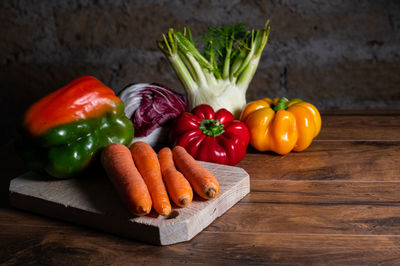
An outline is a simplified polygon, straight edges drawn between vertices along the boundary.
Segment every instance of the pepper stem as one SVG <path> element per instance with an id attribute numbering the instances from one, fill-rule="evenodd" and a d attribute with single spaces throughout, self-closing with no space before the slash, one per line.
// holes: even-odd
<path id="1" fill-rule="evenodd" d="M 216 137 L 224 132 L 224 125 L 220 123 L 217 119 L 208 119 L 201 121 L 199 128 L 200 129 L 202 130 L 203 134 L 214 137 Z"/>
<path id="2" fill-rule="evenodd" d="M 279 110 L 285 110 L 289 107 L 287 106 L 289 101 L 287 98 L 282 97 L 280 98 L 279 98 L 273 109 L 276 113 Z"/>

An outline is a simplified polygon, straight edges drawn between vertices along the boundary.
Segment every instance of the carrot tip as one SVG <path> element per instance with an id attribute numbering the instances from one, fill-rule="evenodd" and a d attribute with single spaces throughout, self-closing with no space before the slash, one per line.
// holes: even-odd
<path id="1" fill-rule="evenodd" d="M 143 216 L 148 214 L 150 211 L 147 207 L 145 210 L 142 206 L 138 206 L 135 211 L 135 214 L 139 216 Z"/>
<path id="2" fill-rule="evenodd" d="M 216 190 L 213 188 L 211 188 L 207 190 L 205 194 L 206 194 L 208 198 L 214 198 L 217 194 Z"/>
<path id="3" fill-rule="evenodd" d="M 189 202 L 190 201 L 186 198 L 182 198 L 184 199 L 180 199 L 179 202 L 181 206 L 182 207 L 186 206 Z"/>
<path id="4" fill-rule="evenodd" d="M 162 213 L 161 211 L 160 215 L 165 216 L 169 216 L 171 212 L 171 208 L 165 207 L 163 208 L 162 209 Z"/>

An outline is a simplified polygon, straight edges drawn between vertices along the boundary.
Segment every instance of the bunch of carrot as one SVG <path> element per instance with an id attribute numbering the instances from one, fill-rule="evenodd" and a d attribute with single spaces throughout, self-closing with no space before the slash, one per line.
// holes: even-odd
<path id="1" fill-rule="evenodd" d="M 215 197 L 219 191 L 219 184 L 215 177 L 206 169 L 199 164 L 183 147 L 177 146 L 172 150 L 166 147 L 160 150 L 158 155 L 150 145 L 144 142 L 136 142 L 129 148 L 121 144 L 111 144 L 102 151 L 101 160 L 103 166 L 110 180 L 116 189 L 121 199 L 130 212 L 136 215 L 141 216 L 149 214 L 153 206 L 157 213 L 164 216 L 168 216 L 171 212 L 170 198 L 177 206 L 184 207 L 190 204 L 193 198 L 193 189 L 201 198 L 208 199 Z"/>

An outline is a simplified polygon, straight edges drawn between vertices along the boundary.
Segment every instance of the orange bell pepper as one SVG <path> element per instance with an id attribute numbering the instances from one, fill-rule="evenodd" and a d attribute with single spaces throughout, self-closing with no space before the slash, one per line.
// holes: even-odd
<path id="1" fill-rule="evenodd" d="M 303 101 L 297 98 L 290 100 L 283 98 L 276 98 L 272 100 L 269 98 L 264 98 L 248 103 L 241 113 L 240 120 L 246 124 L 250 132 L 250 144 L 256 149 L 260 151 L 273 151 L 282 155 L 289 153 L 291 151 L 302 151 L 308 148 L 314 138 L 319 134 L 321 127 L 321 117 L 319 112 L 315 106 L 309 103 Z"/>

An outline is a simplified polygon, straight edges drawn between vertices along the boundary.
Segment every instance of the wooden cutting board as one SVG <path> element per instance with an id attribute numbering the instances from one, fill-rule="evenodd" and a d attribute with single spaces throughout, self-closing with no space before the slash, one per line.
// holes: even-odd
<path id="1" fill-rule="evenodd" d="M 250 192 L 249 176 L 242 168 L 204 162 L 199 162 L 216 176 L 220 184 L 220 193 L 215 199 L 204 200 L 195 195 L 192 203 L 183 209 L 173 205 L 173 211 L 169 217 L 158 216 L 153 210 L 148 216 L 138 217 L 131 214 L 125 209 L 108 178 L 102 174 L 80 178 L 61 180 L 52 180 L 34 173 L 29 172 L 12 180 L 10 184 L 10 203 L 14 207 L 79 224 L 127 237 L 158 245 L 167 245 L 190 240 Z"/>

